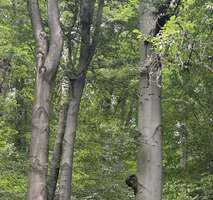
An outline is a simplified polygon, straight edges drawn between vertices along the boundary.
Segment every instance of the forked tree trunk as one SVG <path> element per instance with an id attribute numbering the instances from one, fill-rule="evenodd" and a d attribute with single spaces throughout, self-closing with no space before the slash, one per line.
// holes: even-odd
<path id="1" fill-rule="evenodd" d="M 47 43 L 47 36 L 42 26 L 42 21 L 39 8 L 38 1 L 36 0 L 29 0 L 29 10 L 31 18 L 33 29 L 34 36 L 36 41 L 36 87 L 35 102 L 33 110 L 32 119 L 32 132 L 30 148 L 30 159 L 29 174 L 28 191 L 27 200 L 46 200 L 47 198 L 46 190 L 47 186 L 46 185 L 48 162 L 48 148 L 49 126 L 50 107 L 51 95 L 51 87 L 56 73 L 60 58 L 62 49 L 62 33 L 59 22 L 59 15 L 56 0 L 48 0 L 48 20 L 51 37 L 50 42 L 49 49 Z"/>
<path id="2" fill-rule="evenodd" d="M 136 197 L 137 200 L 161 200 L 162 182 L 162 150 L 161 115 L 161 104 L 160 106 L 161 98 L 161 90 L 160 86 L 161 78 L 160 71 L 161 73 L 161 68 L 158 56 L 154 52 L 152 45 L 149 41 L 146 40 L 146 36 L 154 36 L 156 26 L 156 22 L 155 9 L 149 1 L 142 0 L 140 7 L 140 28 L 143 35 L 143 40 L 141 46 L 141 55 L 140 70 L 139 93 L 139 106 L 138 125 L 139 133 L 137 151 L 137 168 L 138 190 Z"/>
<path id="3" fill-rule="evenodd" d="M 77 126 L 77 121 L 79 110 L 80 103 L 83 90 L 85 83 L 86 74 L 89 62 L 90 52 L 90 30 L 92 22 L 93 10 L 94 6 L 94 2 L 87 0 L 83 0 L 81 6 L 80 20 L 81 24 L 81 45 L 79 63 L 79 71 L 80 71 L 79 75 L 72 80 L 70 80 L 70 86 L 72 94 L 70 99 L 66 122 L 65 134 L 64 134 L 62 151 L 61 168 L 60 180 L 59 191 L 59 200 L 70 200 L 72 192 L 72 178 L 73 160 L 74 148 L 75 138 Z"/>
<path id="4" fill-rule="evenodd" d="M 82 37 L 79 62 L 79 67 L 80 71 L 79 76 L 70 81 L 71 95 L 66 121 L 66 126 L 63 141 L 61 167 L 59 197 L 60 200 L 70 200 L 71 198 L 72 190 L 71 192 L 73 161 L 74 147 L 76 131 L 77 127 L 77 121 L 79 110 L 82 95 L 85 83 L 86 76 L 87 70 L 91 60 L 90 31 L 92 20 L 92 13 L 94 4 L 88 0 L 84 0 L 82 4 L 81 8 L 84 12 L 81 11 L 81 23 L 82 27 L 81 32 Z"/>
<path id="5" fill-rule="evenodd" d="M 71 80 L 71 85 L 72 93 L 67 116 L 65 133 L 64 137 L 62 154 L 60 183 L 59 198 L 61 200 L 70 200 L 72 193 L 72 186 L 71 188 L 72 181 L 73 159 L 75 138 L 77 125 L 77 120 L 79 112 L 79 108 L 83 91 L 85 84 L 86 74 L 91 61 L 95 51 L 99 37 L 100 27 L 102 21 L 102 17 L 104 2 L 104 0 L 98 0 L 98 8 L 97 13 L 96 20 L 94 24 L 94 30 L 92 38 L 91 27 L 93 20 L 94 8 L 96 0 L 90 1 L 92 0 L 81 0 L 81 11 L 80 15 L 81 31 L 81 42 L 79 64 L 79 72 L 78 76 Z"/>

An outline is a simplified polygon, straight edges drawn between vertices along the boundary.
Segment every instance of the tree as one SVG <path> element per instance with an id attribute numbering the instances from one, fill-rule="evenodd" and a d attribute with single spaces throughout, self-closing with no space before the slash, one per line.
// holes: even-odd
<path id="1" fill-rule="evenodd" d="M 71 190 L 73 161 L 75 136 L 76 132 L 77 125 L 77 121 L 81 99 L 83 91 L 85 84 L 85 82 L 87 71 L 93 56 L 94 56 L 95 51 L 99 37 L 100 27 L 102 21 L 102 17 L 104 2 L 104 0 L 98 0 L 98 9 L 96 18 L 96 22 L 94 24 L 94 30 L 93 37 L 91 31 L 91 27 L 93 20 L 94 10 L 96 1 L 82 0 L 80 7 L 80 14 L 81 36 L 80 51 L 78 71 L 76 77 L 70 78 L 70 82 L 71 94 L 68 111 L 67 113 L 65 133 L 64 134 L 62 150 L 61 169 L 59 197 L 60 200 L 69 200 L 71 197 Z"/>
<path id="2" fill-rule="evenodd" d="M 50 170 L 50 174 L 48 182 L 48 198 L 49 200 L 53 200 L 55 196 L 55 192 L 56 190 L 57 184 L 60 168 L 60 164 L 62 151 L 62 147 L 63 139 L 65 131 L 66 125 L 66 120 L 68 108 L 69 98 L 70 92 L 69 88 L 66 88 L 67 85 L 65 81 L 61 81 L 61 94 L 60 105 L 59 118 L 57 131 L 55 141 L 54 149 L 51 163 Z"/>
<path id="3" fill-rule="evenodd" d="M 125 179 L 136 171 L 136 139 L 139 132 L 137 128 L 137 114 L 138 110 L 137 101 L 139 49 L 138 49 L 141 33 L 138 29 L 138 0 L 107 0 L 103 12 L 103 22 L 100 28 L 100 37 L 94 56 L 88 69 L 83 93 L 81 99 L 76 132 L 72 178 L 72 198 L 78 200 L 96 200 L 105 199 L 116 200 L 120 199 L 125 200 L 135 199 L 134 191 L 125 184 Z M 161 84 L 162 96 L 161 101 L 162 107 L 163 147 L 163 200 L 204 199 L 212 199 L 213 177 L 212 172 L 213 168 L 212 121 L 213 117 L 212 96 L 213 87 L 212 70 L 212 3 L 208 0 L 184 0 L 173 16 L 172 9 L 167 13 L 172 15 L 157 35 L 142 37 L 149 42 L 155 54 L 160 58 L 163 79 Z M 0 95 L 0 200 L 22 200 L 26 198 L 28 161 L 27 157 L 30 134 L 30 129 L 35 80 L 34 56 L 35 44 L 25 1 L 0 0 L 0 86 L 3 86 Z M 48 186 L 56 188 L 56 193 L 47 197 L 58 199 L 59 183 L 58 177 L 62 146 L 68 103 L 70 102 L 68 88 L 73 84 L 80 73 L 79 64 L 81 37 L 80 7 L 82 1 L 59 0 L 61 25 L 64 37 L 64 49 L 52 92 L 51 104 L 49 148 L 49 162 L 52 158 L 53 166 L 48 173 Z M 43 16 L 44 30 L 47 30 L 46 0 L 39 1 L 41 15 Z M 165 6 L 165 0 L 148 1 L 158 10 Z M 93 21 L 91 28 L 91 38 L 95 30 L 94 25 L 98 8 L 98 4 L 96 0 Z M 157 18 L 164 15 L 156 14 Z"/>
<path id="4" fill-rule="evenodd" d="M 171 1 L 169 0 L 162 3 L 152 2 L 144 0 L 140 1 L 140 28 L 142 35 L 142 40 L 140 52 L 140 64 L 139 71 L 140 75 L 139 86 L 139 97 L 138 120 L 138 132 L 139 132 L 137 140 L 138 144 L 137 151 L 137 171 L 138 191 L 136 197 L 137 200 L 160 200 L 162 195 L 162 139 L 161 108 L 161 64 L 160 57 L 155 50 L 154 39 L 170 17 L 168 11 L 171 6 L 176 8 L 180 1 Z"/>
<path id="5" fill-rule="evenodd" d="M 138 200 L 161 200 L 162 182 L 162 146 L 161 123 L 161 107 L 160 103 L 161 99 L 161 90 L 160 86 L 161 82 L 161 66 L 158 55 L 154 51 L 151 41 L 147 38 L 155 35 L 156 23 L 156 17 L 155 15 L 156 9 L 153 4 L 147 1 L 141 1 L 140 6 L 140 29 L 143 34 L 143 40 L 141 46 L 141 57 L 140 68 L 139 97 L 138 126 L 139 134 L 138 138 L 137 159 L 137 168 L 138 190 L 136 198 Z"/>
<path id="6" fill-rule="evenodd" d="M 34 36 L 36 41 L 36 85 L 35 104 L 33 109 L 32 120 L 32 132 L 30 148 L 30 159 L 29 174 L 28 197 L 27 195 L 28 200 L 44 200 L 47 198 L 46 191 L 46 181 L 48 165 L 48 148 L 49 126 L 50 109 L 51 97 L 51 89 L 53 82 L 54 78 L 56 74 L 59 62 L 61 56 L 62 46 L 62 32 L 60 27 L 58 6 L 56 0 L 47 0 L 48 14 L 48 21 L 50 32 L 50 41 L 48 46 L 47 35 L 44 30 L 40 13 L 38 1 L 36 0 L 29 0 L 29 11 L 31 18 Z"/>

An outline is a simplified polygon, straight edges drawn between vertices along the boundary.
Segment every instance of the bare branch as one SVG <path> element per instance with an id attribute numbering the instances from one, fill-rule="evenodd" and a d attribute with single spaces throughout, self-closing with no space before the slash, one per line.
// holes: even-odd
<path id="1" fill-rule="evenodd" d="M 51 37 L 50 41 L 50 45 L 48 54 L 47 58 L 45 62 L 45 66 L 47 67 L 48 72 L 50 72 L 50 75 L 55 73 L 56 70 L 59 63 L 60 58 L 62 49 L 63 41 L 63 37 L 59 19 L 59 12 L 57 2 L 57 0 L 48 0 L 48 21 Z M 51 75 L 50 78 L 52 78 Z"/>
<path id="2" fill-rule="evenodd" d="M 96 21 L 94 29 L 94 34 L 92 39 L 91 50 L 91 57 L 93 56 L 95 52 L 94 52 L 97 45 L 99 39 L 99 35 L 102 21 L 103 13 L 103 9 L 105 0 L 99 0 L 98 10 L 97 12 Z"/>
<path id="3" fill-rule="evenodd" d="M 42 21 L 39 8 L 38 1 L 39 0 L 29 0 L 28 2 L 28 6 L 31 19 L 33 29 L 33 33 L 36 41 L 37 48 L 37 52 L 38 54 L 41 50 L 41 53 L 46 54 L 47 52 L 47 46 L 46 33 L 45 33 L 43 28 Z"/>
<path id="4" fill-rule="evenodd" d="M 46 34 L 44 31 L 42 24 L 42 20 L 39 8 L 38 0 L 29 0 L 29 10 L 31 18 L 37 48 L 36 49 L 36 65 L 37 69 L 36 78 L 36 89 L 35 102 L 32 115 L 32 133 L 30 147 L 30 159 L 28 192 L 27 198 L 28 200 L 37 199 L 44 200 L 47 198 L 46 191 L 47 166 L 48 164 L 48 149 L 49 127 L 50 105 L 51 93 L 52 91 L 51 84 L 56 73 L 57 67 L 60 59 L 62 48 L 62 33 L 59 21 L 59 13 L 56 0 L 48 0 L 48 18 L 49 26 L 51 37 L 49 49 L 48 48 Z"/>
<path id="5" fill-rule="evenodd" d="M 94 27 L 94 32 L 92 37 L 91 34 L 91 28 L 93 20 L 93 16 L 95 4 L 95 0 L 91 1 L 87 0 L 83 0 L 81 6 L 80 12 L 81 30 L 81 45 L 80 50 L 79 65 L 79 69 L 75 79 L 82 76 L 84 74 L 85 76 L 88 67 L 94 55 L 95 51 L 99 38 L 100 28 L 102 21 L 102 17 L 104 4 L 104 0 L 99 0 L 98 7 L 95 24 Z"/>

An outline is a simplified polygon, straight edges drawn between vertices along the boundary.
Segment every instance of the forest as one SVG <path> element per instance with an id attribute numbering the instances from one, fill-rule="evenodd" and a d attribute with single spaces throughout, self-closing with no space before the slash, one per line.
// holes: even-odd
<path id="1" fill-rule="evenodd" d="M 0 0 L 0 200 L 155 200 L 213 200 L 213 47 L 213 2 L 209 0 Z"/>

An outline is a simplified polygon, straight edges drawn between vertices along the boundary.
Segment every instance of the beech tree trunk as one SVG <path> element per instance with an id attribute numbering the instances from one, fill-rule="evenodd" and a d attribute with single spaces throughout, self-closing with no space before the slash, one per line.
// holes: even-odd
<path id="1" fill-rule="evenodd" d="M 146 37 L 154 36 L 155 32 L 156 24 L 156 18 L 155 14 L 156 11 L 152 4 L 148 1 L 142 0 L 140 6 L 140 28 L 143 35 L 143 40 L 141 46 L 141 55 L 140 70 L 139 93 L 139 106 L 138 125 L 139 133 L 137 151 L 137 168 L 138 190 L 136 196 L 136 200 L 161 200 L 162 186 L 162 144 L 161 121 L 161 90 L 160 86 L 161 80 L 161 67 L 158 56 L 156 55 L 150 42 Z"/>
<path id="2" fill-rule="evenodd" d="M 80 102 L 85 82 L 85 77 L 79 77 L 73 84 L 72 82 L 73 89 L 70 102 L 69 101 L 69 106 L 66 121 L 66 127 L 64 136 L 63 141 L 62 157 L 61 164 L 60 188 L 59 193 L 59 199 L 62 200 L 68 200 L 71 198 L 72 190 L 71 192 L 72 186 L 71 188 L 72 180 L 73 156 L 74 152 L 74 145 L 76 133 L 78 115 L 79 111 Z"/>
<path id="3" fill-rule="evenodd" d="M 72 186 L 71 188 L 72 180 L 73 158 L 74 152 L 75 134 L 76 136 L 77 120 L 79 111 L 80 103 L 83 91 L 85 85 L 85 81 L 88 68 L 94 55 L 97 44 L 99 37 L 100 28 L 102 17 L 104 2 L 104 0 L 98 0 L 98 7 L 96 19 L 94 25 L 94 31 L 92 36 L 91 28 L 93 20 L 93 16 L 95 7 L 95 0 L 91 1 L 92 0 L 82 0 L 81 3 L 80 19 L 81 27 L 81 42 L 79 62 L 79 67 L 78 65 L 79 73 L 77 76 L 70 80 L 70 83 L 72 92 L 67 115 L 65 133 L 63 143 L 62 157 L 61 164 L 60 188 L 59 193 L 59 200 L 70 200 L 72 193 Z"/>
<path id="4" fill-rule="evenodd" d="M 53 200 L 55 196 L 55 192 L 56 190 L 59 172 L 60 166 L 61 157 L 62 153 L 62 146 L 65 129 L 66 125 L 66 121 L 69 103 L 69 98 L 70 100 L 69 93 L 69 89 L 67 88 L 66 87 L 67 84 L 63 81 L 62 80 L 61 93 L 61 106 L 59 115 L 58 130 L 56 136 L 55 144 L 54 148 L 53 157 L 51 163 L 49 180 L 48 195 L 48 200 Z"/>
<path id="5" fill-rule="evenodd" d="M 146 0 L 140 0 L 140 29 L 142 33 L 142 39 L 140 53 L 140 61 L 139 100 L 138 127 L 139 133 L 137 151 L 137 182 L 138 180 L 136 199 L 139 200 L 161 200 L 162 196 L 162 141 L 161 118 L 161 68 L 160 57 L 155 53 L 151 38 L 156 36 L 173 13 L 175 14 L 181 1 L 179 0 L 165 0 L 158 8 L 154 7 L 157 5 L 152 1 Z"/>
<path id="6" fill-rule="evenodd" d="M 50 107 L 51 97 L 51 89 L 52 83 L 56 74 L 57 69 L 61 55 L 62 47 L 62 32 L 60 27 L 59 18 L 58 6 L 57 5 L 56 0 L 47 0 L 48 10 L 48 21 L 51 37 L 49 47 L 47 44 L 47 36 L 43 29 L 42 22 L 38 2 L 37 0 L 29 0 L 28 3 L 29 7 L 29 11 L 31 18 L 34 36 L 36 41 L 36 87 L 35 102 L 33 110 L 32 119 L 32 131 L 30 149 L 30 162 L 28 180 L 28 189 L 27 200 L 47 200 L 46 188 L 46 184 L 48 164 L 48 148 L 49 126 Z"/>

